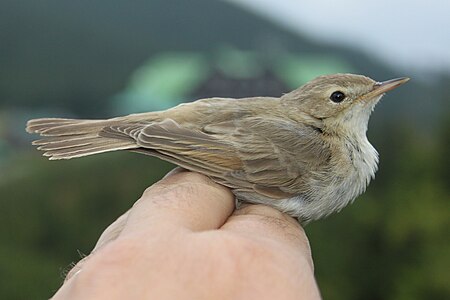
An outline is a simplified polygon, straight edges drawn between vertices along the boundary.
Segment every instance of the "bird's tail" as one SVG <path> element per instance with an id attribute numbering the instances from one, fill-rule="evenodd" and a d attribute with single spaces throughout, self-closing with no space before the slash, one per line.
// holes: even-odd
<path id="1" fill-rule="evenodd" d="M 28 133 L 38 133 L 45 138 L 34 141 L 32 145 L 37 145 L 39 150 L 45 151 L 44 156 L 48 156 L 50 160 L 68 159 L 117 150 L 133 149 L 138 147 L 132 138 L 114 138 L 101 136 L 100 133 L 103 128 L 116 124 L 113 119 L 107 120 L 85 120 L 57 118 L 42 118 L 28 121 L 26 129 Z"/>

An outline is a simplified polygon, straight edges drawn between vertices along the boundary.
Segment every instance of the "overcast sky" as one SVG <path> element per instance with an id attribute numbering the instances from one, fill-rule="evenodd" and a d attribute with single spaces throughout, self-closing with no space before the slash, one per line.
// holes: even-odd
<path id="1" fill-rule="evenodd" d="M 422 71 L 443 69 L 450 72 L 450 0 L 370 0 L 259 0 L 228 0 L 257 12 L 301 33 L 320 39 L 358 46 L 388 61 L 408 70 Z"/>

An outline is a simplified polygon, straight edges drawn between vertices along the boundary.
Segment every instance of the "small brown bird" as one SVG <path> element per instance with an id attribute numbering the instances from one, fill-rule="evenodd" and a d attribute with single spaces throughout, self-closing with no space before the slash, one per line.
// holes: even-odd
<path id="1" fill-rule="evenodd" d="M 118 150 L 127 150 L 157 157 L 178 165 L 186 169 L 207 175 L 213 180 L 232 189 L 238 201 L 270 205 L 297 218 L 303 223 L 326 216 L 335 211 L 339 211 L 364 191 L 377 170 L 378 154 L 366 137 L 369 117 L 375 105 L 386 92 L 407 82 L 410 78 L 400 78 L 378 83 L 365 76 L 349 74 L 336 74 L 318 77 L 299 88 L 278 98 L 268 97 L 256 97 L 239 99 L 217 98 L 203 99 L 162 111 L 136 114 L 104 120 L 85 120 L 54 118 L 31 119 L 27 125 L 27 132 L 39 134 L 45 138 L 32 142 L 52 160 L 67 159 Z"/>

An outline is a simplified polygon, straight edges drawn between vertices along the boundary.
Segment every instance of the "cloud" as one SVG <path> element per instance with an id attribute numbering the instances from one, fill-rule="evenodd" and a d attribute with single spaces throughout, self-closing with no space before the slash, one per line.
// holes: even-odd
<path id="1" fill-rule="evenodd" d="M 264 0 L 227 0 L 257 12 L 285 26 L 318 39 L 339 43 L 354 45 L 363 49 L 403 68 L 408 69 L 435 70 L 443 69 L 450 70 L 450 41 L 448 29 L 450 25 L 450 2 L 446 0 L 412 1 L 400 0 L 396 1 L 390 0 L 364 1 L 352 0 L 329 1 L 323 0 L 280 0 L 276 1 Z"/>

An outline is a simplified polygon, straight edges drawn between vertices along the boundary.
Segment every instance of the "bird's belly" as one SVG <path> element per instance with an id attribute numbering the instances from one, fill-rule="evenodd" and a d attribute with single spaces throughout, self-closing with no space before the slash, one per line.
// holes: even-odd
<path id="1" fill-rule="evenodd" d="M 278 200 L 259 197 L 237 197 L 246 202 L 256 204 L 262 204 L 271 206 L 296 218 L 303 224 L 325 217 L 334 212 L 338 212 L 354 200 L 357 196 L 363 192 L 368 182 L 366 178 L 362 178 L 360 173 L 353 170 L 348 172 L 344 178 L 338 179 L 336 177 L 330 178 L 322 178 L 323 182 L 311 182 L 308 195 L 297 195 L 293 197 Z"/>

